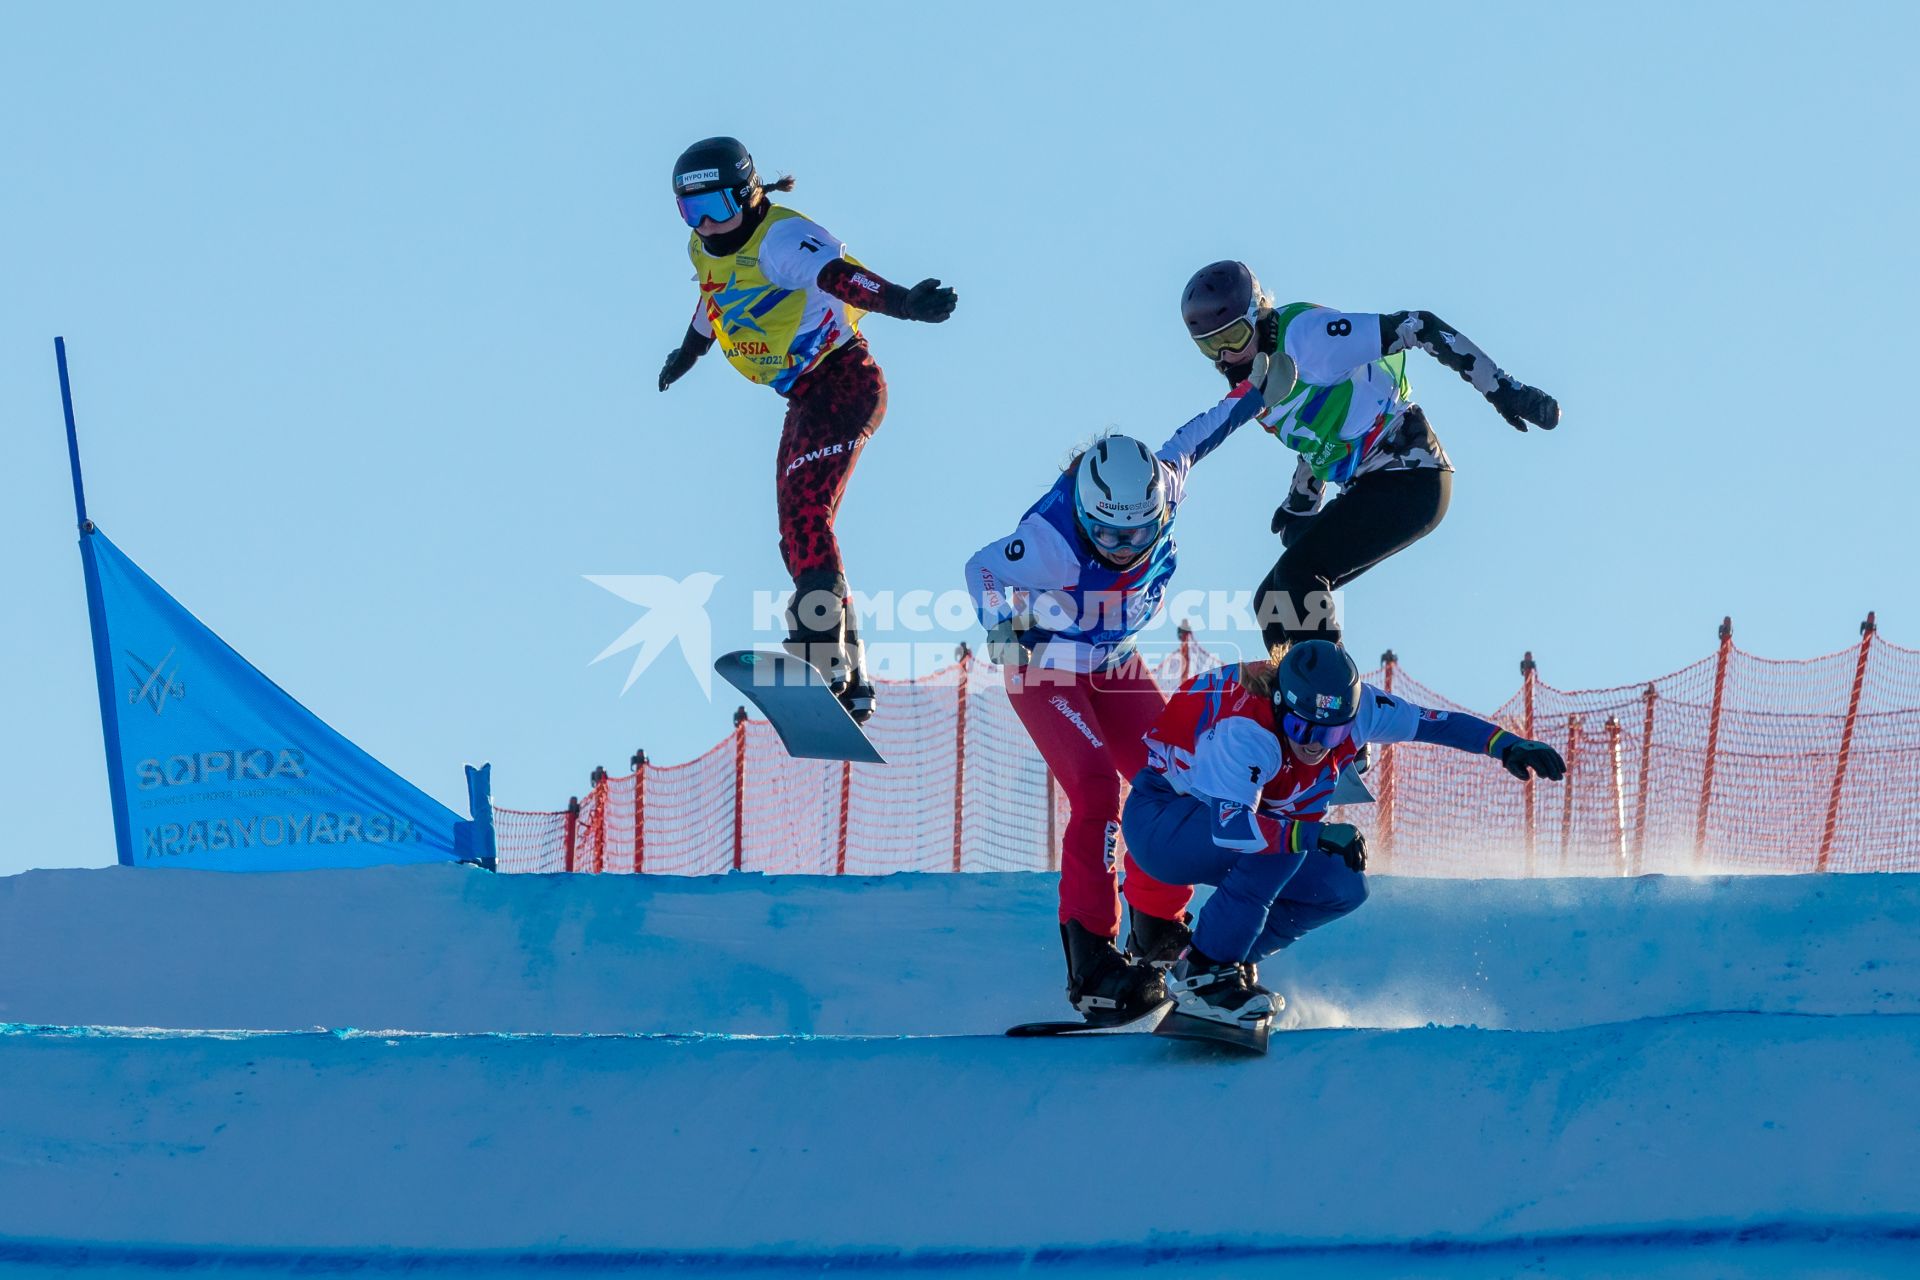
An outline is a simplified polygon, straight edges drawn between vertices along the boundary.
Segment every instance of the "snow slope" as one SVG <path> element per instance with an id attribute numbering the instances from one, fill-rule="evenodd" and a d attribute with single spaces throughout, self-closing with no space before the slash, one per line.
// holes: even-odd
<path id="1" fill-rule="evenodd" d="M 1091 1275 L 1154 1263 L 1164 1274 L 1560 1275 L 1910 1274 L 1920 1262 L 1920 1013 L 1906 975 L 1920 949 L 1920 877 L 1521 882 L 1381 881 L 1363 911 L 1313 937 L 1270 973 L 1304 1015 L 1263 1060 L 1136 1035 L 1034 1043 L 992 1035 L 1010 1020 L 1059 1011 L 1051 884 L 1041 876 L 896 877 L 884 880 L 509 878 L 431 867 L 253 876 L 121 870 L 30 873 L 0 882 L 0 1268 L 140 1274 L 216 1261 L 234 1275 L 303 1269 L 614 1270 L 649 1263 L 724 1269 L 1007 1272 L 1044 1264 Z"/>
<path id="2" fill-rule="evenodd" d="M 906 1034 L 997 1033 L 1011 1021 L 1062 1015 L 1064 981 L 1052 877 L 1034 874 L 893 876 L 880 878 L 503 876 L 439 866 L 253 875 L 121 868 L 32 872 L 0 879 L 0 1023 L 275 1029 L 351 1026 L 435 1031 Z M 1619 880 L 1474 881 L 1377 878 L 1364 908 L 1271 965 L 1310 1026 L 1416 1026 L 1431 1021 L 1539 1031 L 1687 1012 L 1920 1013 L 1920 989 L 1895 977 L 1920 957 L 1920 874 Z"/>

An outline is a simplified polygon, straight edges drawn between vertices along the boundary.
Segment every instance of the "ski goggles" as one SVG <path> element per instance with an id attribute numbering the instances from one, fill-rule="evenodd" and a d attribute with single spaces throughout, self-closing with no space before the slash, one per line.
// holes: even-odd
<path id="1" fill-rule="evenodd" d="M 1284 736 L 1294 743 L 1302 745 L 1314 745 L 1330 749 L 1348 740 L 1352 727 L 1352 721 L 1335 724 L 1315 724 L 1291 712 L 1283 712 L 1281 719 L 1281 729 Z"/>
<path id="2" fill-rule="evenodd" d="M 1098 547 L 1106 551 L 1129 550 L 1141 550 L 1152 545 L 1161 532 L 1162 526 L 1157 522 L 1149 524 L 1124 528 L 1087 520 L 1082 525 L 1090 540 Z"/>
<path id="3" fill-rule="evenodd" d="M 716 223 L 724 223 L 742 211 L 734 190 L 728 189 L 719 189 L 688 195 L 679 196 L 676 200 L 682 218 L 689 227 L 696 228 L 705 220 L 711 220 Z"/>
<path id="4" fill-rule="evenodd" d="M 1245 316 L 1231 321 L 1226 325 L 1209 333 L 1197 336 L 1193 339 L 1202 352 L 1217 363 L 1225 357 L 1243 350 L 1253 341 L 1256 331 L 1254 320 Z"/>

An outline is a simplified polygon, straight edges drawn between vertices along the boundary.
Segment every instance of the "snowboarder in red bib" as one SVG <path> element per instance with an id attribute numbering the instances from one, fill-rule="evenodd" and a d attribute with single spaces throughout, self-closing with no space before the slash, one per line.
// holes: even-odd
<path id="1" fill-rule="evenodd" d="M 1307 638 L 1341 639 L 1330 593 L 1437 528 L 1450 504 L 1452 464 L 1414 396 L 1406 373 L 1407 351 L 1421 350 L 1474 386 L 1515 429 L 1554 429 L 1562 416 L 1555 398 L 1508 375 L 1468 338 L 1429 312 L 1347 313 L 1305 302 L 1276 305 L 1246 264 L 1227 260 L 1204 267 L 1191 278 L 1182 297 L 1182 316 L 1191 337 L 1231 384 L 1252 379 L 1268 402 L 1259 419 L 1266 430 L 1299 455 L 1289 493 L 1271 519 L 1285 550 L 1256 591 L 1256 612 L 1268 650 Z M 1338 486 L 1340 495 L 1323 502 L 1327 484 Z"/>
<path id="2" fill-rule="evenodd" d="M 1068 971 L 1068 999 L 1091 1023 L 1106 1025 L 1135 1019 L 1166 1003 L 1161 964 L 1171 963 L 1185 943 L 1189 887 L 1163 885 L 1130 863 L 1123 888 L 1132 919 L 1127 955 L 1119 948 L 1118 837 L 1122 781 L 1145 766 L 1143 735 L 1165 708 L 1166 698 L 1135 646 L 1135 636 L 1157 616 L 1177 560 L 1172 528 L 1191 469 L 1259 410 L 1262 401 L 1243 385 L 1177 430 L 1158 450 L 1126 435 L 1105 435 L 1079 454 L 1011 532 L 980 549 L 966 565 L 968 589 L 988 634 L 989 656 L 1003 666 L 1010 703 L 1065 792 L 1071 810 L 1061 844 L 1060 924 Z"/>
<path id="3" fill-rule="evenodd" d="M 1351 824 L 1324 821 L 1339 775 L 1369 743 L 1422 742 L 1494 757 L 1518 778 L 1563 779 L 1566 765 L 1551 746 L 1521 738 L 1470 714 L 1425 709 L 1365 683 L 1343 647 L 1313 639 L 1294 645 L 1276 662 L 1237 663 L 1205 671 L 1182 686 L 1147 735 L 1147 765 L 1134 779 L 1124 815 L 1124 834 L 1132 861 L 1163 883 L 1216 885 L 1193 927 L 1191 942 L 1168 976 L 1175 1017 L 1195 1018 L 1245 1034 L 1262 1034 L 1280 999 L 1259 985 L 1254 965 L 1312 930 L 1356 909 L 1367 897 L 1365 837 Z"/>
<path id="4" fill-rule="evenodd" d="M 688 246 L 701 294 L 681 345 L 669 354 L 658 380 L 663 392 L 717 342 L 736 371 L 785 398 L 787 406 L 775 469 L 781 555 L 796 587 L 786 609 L 787 648 L 817 667 L 856 721 L 865 722 L 874 711 L 874 691 L 865 664 L 834 522 L 859 452 L 886 414 L 886 383 L 859 328 L 865 313 L 933 323 L 945 322 L 955 309 L 956 293 L 932 278 L 908 288 L 889 282 L 848 254 L 844 245 L 817 223 L 768 199 L 767 192 L 792 190 L 790 176 L 763 186 L 747 149 L 735 138 L 715 137 L 693 144 L 675 162 L 671 181 L 680 212 L 691 232 Z"/>

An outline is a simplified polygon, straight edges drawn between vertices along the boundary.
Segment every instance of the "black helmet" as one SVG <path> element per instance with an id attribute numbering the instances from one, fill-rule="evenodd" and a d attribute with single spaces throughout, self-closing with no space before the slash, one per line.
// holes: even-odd
<path id="1" fill-rule="evenodd" d="M 1271 308 L 1271 300 L 1265 294 L 1252 270 L 1244 262 L 1225 260 L 1205 266 L 1191 277 L 1182 295 L 1182 316 L 1192 338 L 1197 339 L 1219 331 L 1236 320 L 1257 321 L 1261 313 Z"/>
<path id="2" fill-rule="evenodd" d="M 1287 713 L 1315 726 L 1345 725 L 1356 717 L 1362 687 L 1358 669 L 1340 644 L 1316 639 L 1293 643 L 1278 663 L 1273 686 L 1273 699 L 1276 722 Z"/>
<path id="3" fill-rule="evenodd" d="M 672 175 L 673 192 L 677 198 L 718 190 L 734 191 L 743 204 L 746 189 L 758 183 L 758 176 L 751 156 L 740 141 L 732 137 L 720 136 L 701 140 L 688 147 L 675 162 Z"/>

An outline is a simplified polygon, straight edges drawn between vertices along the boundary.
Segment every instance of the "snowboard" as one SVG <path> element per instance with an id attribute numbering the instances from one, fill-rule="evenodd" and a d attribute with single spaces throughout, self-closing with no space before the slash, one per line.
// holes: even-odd
<path id="1" fill-rule="evenodd" d="M 1176 1011 L 1168 1013 L 1153 1030 L 1155 1035 L 1179 1039 L 1218 1044 L 1255 1054 L 1263 1054 L 1267 1051 L 1271 1018 L 1264 1019 L 1253 1028 L 1243 1028 Z"/>
<path id="2" fill-rule="evenodd" d="M 1335 787 L 1326 802 L 1330 806 L 1375 803 L 1375 798 L 1351 764 L 1342 768 L 1337 775 Z"/>
<path id="3" fill-rule="evenodd" d="M 1136 1033 L 1150 1031 L 1171 1007 L 1171 1001 L 1165 1001 L 1143 1014 L 1115 1022 L 1101 1022 L 1086 1020 L 1041 1021 L 1018 1024 L 1007 1029 L 1005 1035 L 1018 1038 L 1088 1034 Z"/>
<path id="4" fill-rule="evenodd" d="M 791 757 L 800 759 L 824 759 L 880 764 L 886 763 L 813 666 L 780 650 L 746 650 L 727 653 L 716 659 L 713 669 L 755 705 L 767 718 Z"/>

